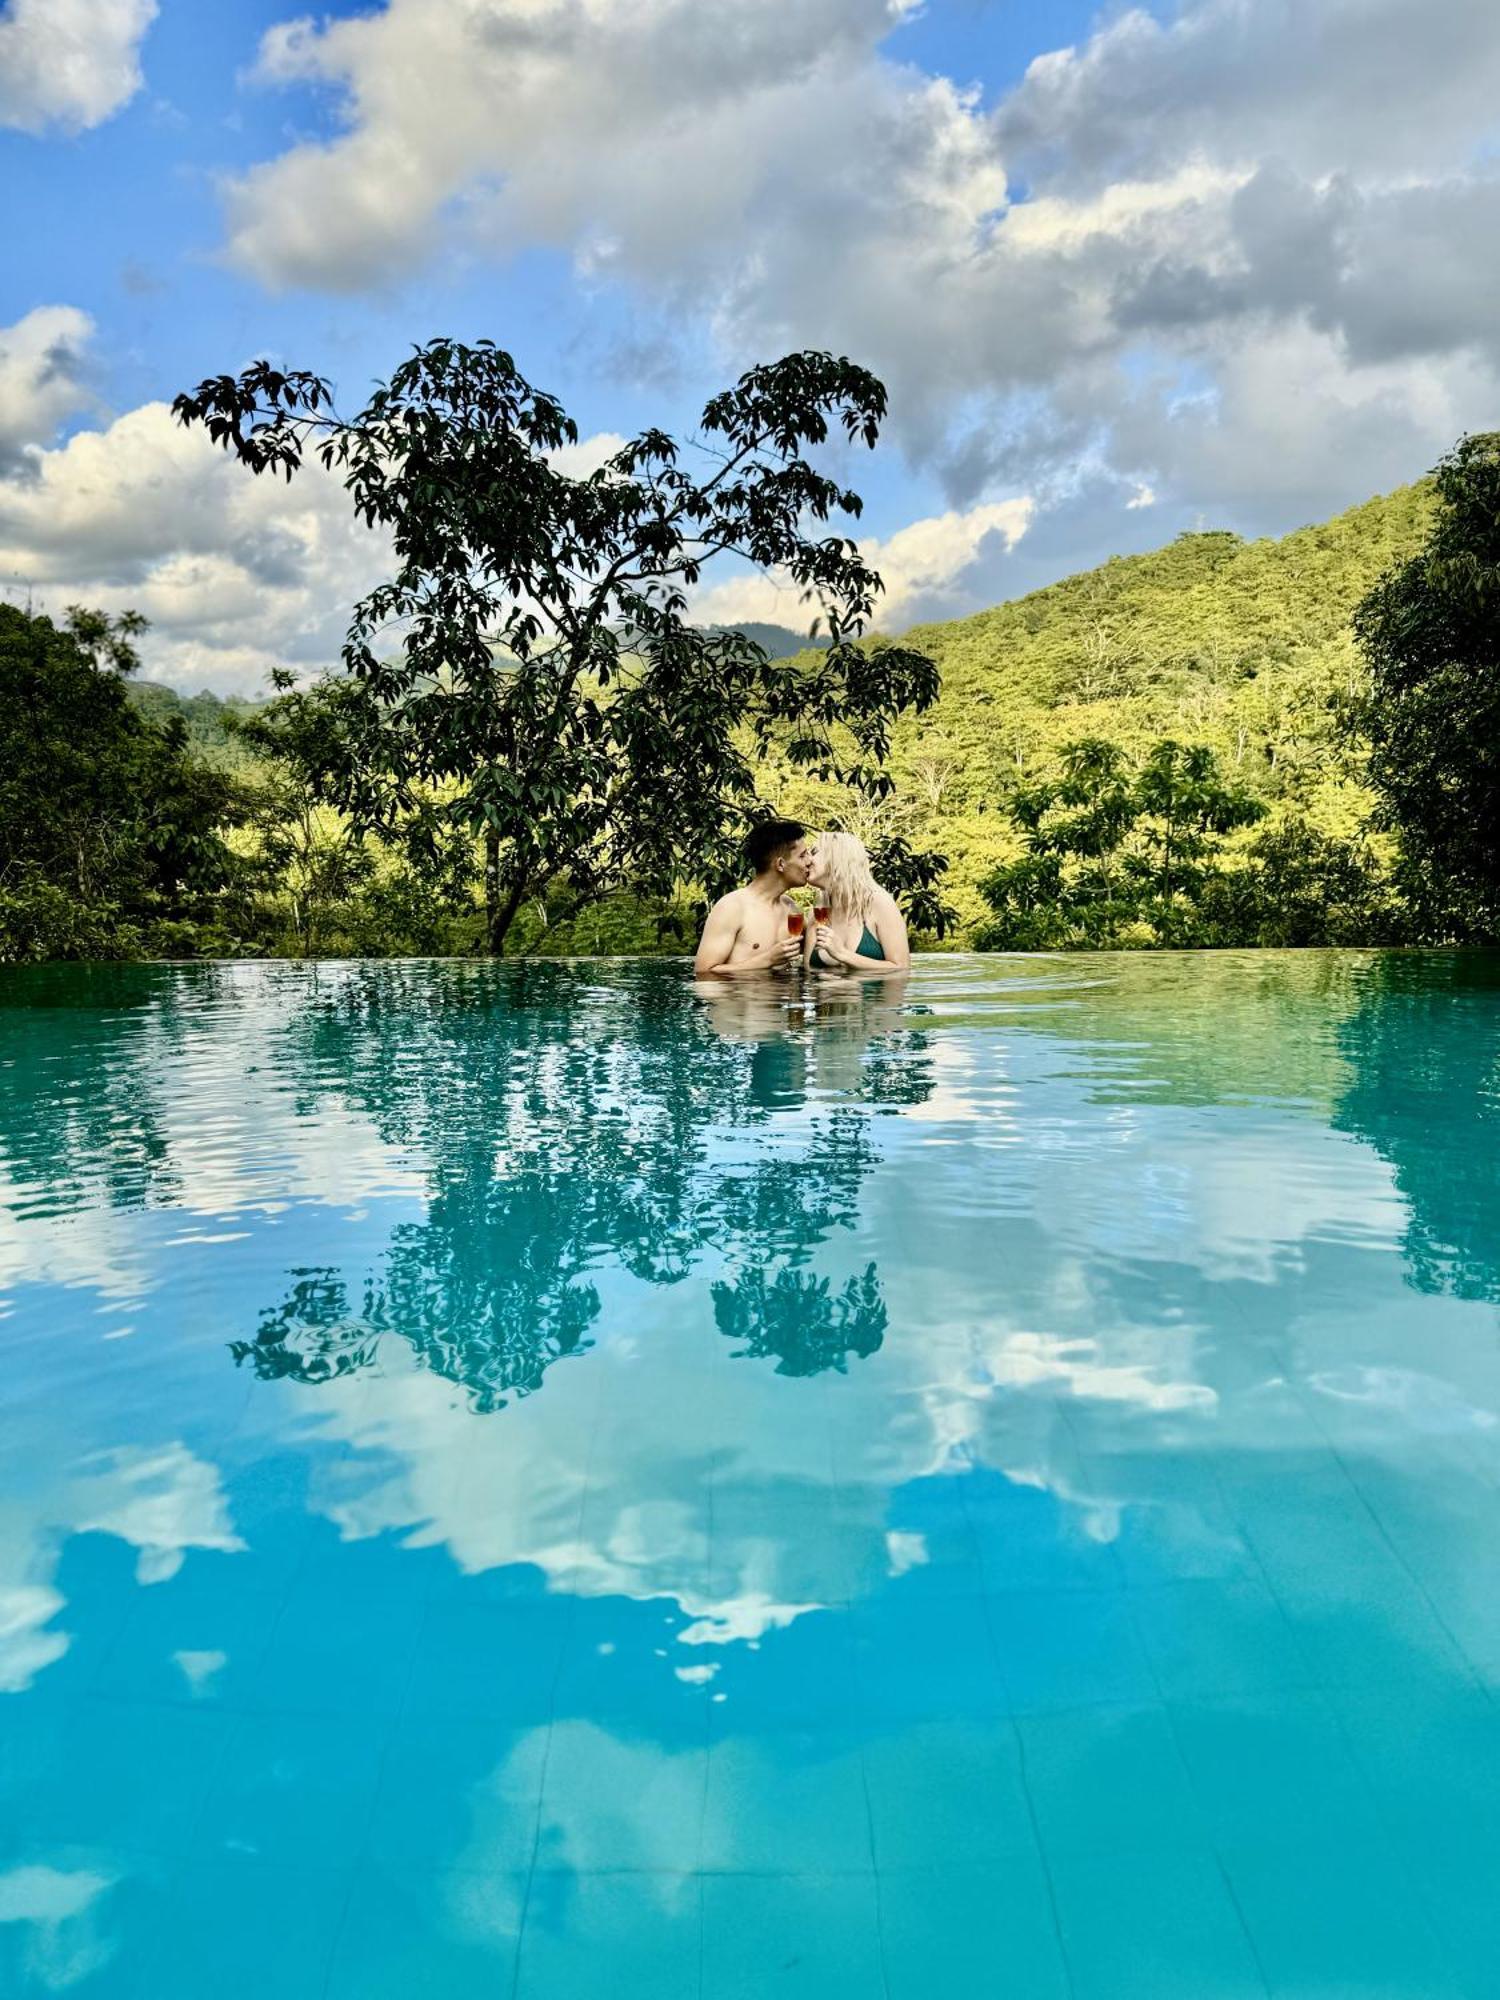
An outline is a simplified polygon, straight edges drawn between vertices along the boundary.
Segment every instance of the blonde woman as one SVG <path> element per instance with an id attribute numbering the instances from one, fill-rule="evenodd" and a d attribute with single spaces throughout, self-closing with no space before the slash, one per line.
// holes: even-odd
<path id="1" fill-rule="evenodd" d="M 911 957 L 906 925 L 894 898 L 875 882 L 865 846 L 857 837 L 841 831 L 821 835 L 811 857 L 811 880 L 818 900 L 817 907 L 828 912 L 806 941 L 805 958 L 807 965 L 880 977 L 909 971 Z"/>

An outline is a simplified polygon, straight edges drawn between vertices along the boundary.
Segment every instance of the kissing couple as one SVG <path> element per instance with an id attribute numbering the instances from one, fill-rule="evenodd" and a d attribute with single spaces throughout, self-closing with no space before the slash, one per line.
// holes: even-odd
<path id="1" fill-rule="evenodd" d="M 744 854 L 753 879 L 719 900 L 709 912 L 693 965 L 696 977 L 735 978 L 802 967 L 880 977 L 909 970 L 911 958 L 905 922 L 893 897 L 875 881 L 863 842 L 846 832 L 827 832 L 813 840 L 803 825 L 791 819 L 771 819 L 754 824 L 744 842 Z M 813 926 L 789 892 L 810 885 L 818 898 Z"/>

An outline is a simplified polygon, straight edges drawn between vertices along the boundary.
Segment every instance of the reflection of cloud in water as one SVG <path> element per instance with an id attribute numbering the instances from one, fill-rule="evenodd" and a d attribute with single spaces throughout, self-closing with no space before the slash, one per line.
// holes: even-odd
<path id="1" fill-rule="evenodd" d="M 147 1585 L 175 1576 L 189 1547 L 236 1552 L 246 1545 L 232 1530 L 217 1468 L 193 1456 L 181 1443 L 174 1443 L 153 1450 L 127 1446 L 95 1455 L 71 1484 L 73 1531 L 111 1533 L 137 1548 L 136 1581 Z"/>
<path id="2" fill-rule="evenodd" d="M 1062 1398 L 1091 1398 L 1190 1421 L 1214 1410 L 1215 1391 L 1167 1366 L 1158 1346 L 1145 1358 L 1124 1360 L 1096 1343 L 964 1324 L 945 1313 L 941 1326 L 916 1324 L 838 1388 L 842 1435 L 855 1441 L 838 1476 L 838 1520 L 831 1509 L 827 1402 L 811 1385 L 788 1397 L 773 1376 L 732 1370 L 702 1342 L 688 1295 L 670 1320 L 659 1318 L 648 1339 L 617 1343 L 606 1335 L 584 1361 L 552 1371 L 544 1391 L 491 1420 L 471 1412 L 448 1384 L 401 1361 L 400 1346 L 385 1345 L 378 1371 L 323 1386 L 308 1411 L 320 1432 L 354 1448 L 319 1475 L 311 1500 L 352 1540 L 400 1530 L 412 1546 L 443 1544 L 466 1575 L 520 1563 L 538 1566 L 554 1588 L 592 1597 L 675 1600 L 689 1622 L 678 1644 L 755 1639 L 847 1594 L 851 1574 L 898 1574 L 922 1560 L 911 1541 L 887 1539 L 891 1491 L 919 1478 L 989 1464 L 1017 1482 L 1044 1484 L 1084 1517 L 1085 1533 L 1109 1537 L 1110 1502 L 1082 1481 L 1059 1410 Z M 809 1532 L 790 1529 L 783 1496 L 791 1486 L 805 1497 Z M 765 1495 L 783 1495 L 781 1508 L 761 1512 Z"/>
<path id="3" fill-rule="evenodd" d="M 786 1415 L 776 1453 L 764 1449 L 765 1406 L 760 1396 L 736 1394 L 742 1420 L 729 1435 L 716 1423 L 712 1453 L 681 1413 L 693 1396 L 676 1367 L 677 1396 L 646 1392 L 634 1357 L 605 1344 L 581 1367 L 555 1372 L 545 1393 L 513 1406 L 500 1423 L 475 1414 L 438 1378 L 419 1370 L 340 1381 L 320 1390 L 316 1412 L 317 1434 L 349 1444 L 354 1455 L 320 1470 L 309 1499 L 352 1541 L 403 1529 L 409 1547 L 443 1545 L 464 1575 L 527 1563 L 543 1571 L 552 1588 L 584 1596 L 676 1601 L 690 1623 L 675 1636 L 695 1646 L 758 1638 L 824 1601 L 805 1586 L 818 1571 L 819 1546 L 788 1552 L 767 1525 L 746 1533 L 723 1520 L 710 1550 L 711 1485 L 723 1501 L 740 1481 L 752 1489 L 798 1475 L 809 1459 L 826 1467 L 825 1421 L 818 1407 Z M 680 1365 L 685 1343 L 672 1341 Z"/>
<path id="4" fill-rule="evenodd" d="M 717 1643 L 760 1635 L 847 1594 L 849 1574 L 887 1570 L 890 1493 L 925 1475 L 988 1467 L 1049 1488 L 1101 1539 L 1119 1519 L 1097 1455 L 1180 1449 L 1211 1428 L 1217 1448 L 1275 1448 L 1296 1397 L 1381 1442 L 1489 1428 L 1467 1335 L 1451 1318 L 1418 1325 L 1387 1269 L 1406 1214 L 1390 1167 L 1359 1137 L 1329 1131 L 1320 1105 L 1348 1071 L 1326 1032 L 1298 1038 L 1297 980 L 1321 1023 L 1329 1007 L 1316 967 L 1276 969 L 1279 1014 L 1236 986 L 1244 967 L 1118 967 L 1093 980 L 955 963 L 922 971 L 934 1011 L 732 994 L 706 1010 L 669 973 L 524 971 L 339 968 L 228 979 L 234 1007 L 149 1021 L 130 1044 L 134 1092 L 150 1097 L 161 1145 L 147 1172 L 134 1157 L 120 1207 L 25 1221 L 8 1254 L 44 1252 L 58 1281 L 131 1297 L 164 1280 L 127 1205 L 135 1200 L 213 1217 L 402 1196 L 403 1213 L 361 1282 L 320 1272 L 267 1306 L 266 1372 L 316 1377 L 307 1355 L 325 1336 L 350 1372 L 296 1397 L 298 1427 L 353 1447 L 341 1465 L 315 1471 L 314 1505 L 353 1539 L 391 1530 L 449 1549 L 464 1574 L 533 1562 L 559 1591 L 677 1600 L 693 1632 Z M 171 1574 L 186 1546 L 236 1547 L 211 1466 L 185 1472 L 175 1446 L 152 1481 L 121 1463 L 78 1474 L 20 1543 L 43 1553 L 8 1571 L 5 1655 L 20 1682 L 57 1653 L 54 1543 L 61 1533 L 94 1527 L 134 1543 L 141 1580 Z M 790 1533 L 766 1496 L 814 1509 L 838 1489 L 839 1532 Z M 1399 1360 L 1420 1336 L 1431 1387 Z M 200 1094 L 235 1109 L 194 1127 Z M 464 1407 L 465 1392 L 507 1406 L 490 1420 Z M 1157 997 L 1130 1020 L 1118 987 Z M 840 1365 L 817 1384 L 776 1378 Z M 1388 1151 L 1414 1141 L 1398 1120 Z"/>
<path id="5" fill-rule="evenodd" d="M 113 1954 L 113 1942 L 100 1934 L 95 1904 L 114 1884 L 116 1877 L 91 1869 L 61 1869 L 47 1865 L 28 1865 L 0 1874 L 0 1924 L 23 1924 L 29 1932 L 19 1958 L 26 1977 L 48 1992 L 63 1992 L 101 1968 Z"/>
<path id="6" fill-rule="evenodd" d="M 1389 1412 L 1392 1422 L 1407 1430 L 1434 1435 L 1493 1429 L 1500 1420 L 1494 1412 L 1467 1401 L 1451 1383 L 1431 1375 L 1401 1367 L 1350 1365 L 1338 1369 L 1314 1372 L 1307 1378 L 1311 1387 L 1324 1396 Z"/>
<path id="7" fill-rule="evenodd" d="M 22 1284 L 89 1288 L 103 1299 L 125 1302 L 145 1296 L 154 1279 L 149 1245 L 142 1241 L 137 1221 L 127 1212 L 104 1209 L 90 1212 L 87 1219 L 68 1213 L 19 1218 L 23 1193 L 14 1178 L 0 1166 L 0 1300 L 6 1301 L 5 1314 L 14 1310 L 15 1296 Z"/>
<path id="8" fill-rule="evenodd" d="M 136 1581 L 145 1586 L 173 1578 L 190 1548 L 237 1552 L 246 1546 L 234 1530 L 217 1468 L 175 1441 L 158 1447 L 119 1447 L 79 1459 L 68 1454 L 69 1471 L 62 1475 L 34 1464 L 27 1497 L 9 1500 L 0 1513 L 0 1690 L 19 1691 L 68 1650 L 70 1634 L 48 1628 L 67 1606 L 54 1581 L 63 1546 L 71 1535 L 94 1532 L 112 1535 L 136 1550 Z M 12 1461 L 12 1484 L 21 1491 L 20 1466 Z"/>
<path id="9" fill-rule="evenodd" d="M 993 1390 L 1057 1386 L 1074 1396 L 1131 1404 L 1144 1411 L 1214 1410 L 1219 1399 L 1214 1389 L 1199 1381 L 1153 1380 L 1153 1371 L 1160 1373 L 1161 1356 L 1138 1362 L 1109 1361 L 1101 1341 L 1089 1339 L 1062 1339 L 1038 1333 L 1015 1333 L 980 1356 L 979 1392 L 986 1396 Z"/>

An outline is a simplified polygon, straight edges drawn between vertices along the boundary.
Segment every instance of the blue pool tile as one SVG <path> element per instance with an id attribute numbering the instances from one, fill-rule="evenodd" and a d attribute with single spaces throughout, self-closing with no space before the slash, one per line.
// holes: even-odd
<path id="1" fill-rule="evenodd" d="M 1470 2000 L 1487 2000 L 1500 1990 L 1500 1848 L 1495 1843 L 1476 1841 L 1468 1828 L 1460 1825 L 1451 1833 L 1429 1834 L 1419 1841 L 1397 1842 L 1404 1880 L 1402 1904 L 1417 1903 L 1442 1943 L 1446 1957 L 1455 1966 Z"/>
<path id="2" fill-rule="evenodd" d="M 137 1589 L 117 1639 L 94 1682 L 94 1691 L 115 1698 L 179 1703 L 242 1706 L 262 1687 L 262 1668 L 286 1600 L 269 1594 L 197 1589 L 175 1581 Z"/>
<path id="3" fill-rule="evenodd" d="M 889 2000 L 933 2000 L 933 1996 L 972 1996 L 977 2000 L 1070 2000 L 1070 1988 L 1046 1878 L 1037 1857 L 1010 1857 L 1002 1866 L 975 1867 L 966 1848 L 954 1847 L 952 1864 L 911 1870 L 883 1868 L 879 1877 L 880 1925 Z"/>
<path id="4" fill-rule="evenodd" d="M 327 2000 L 494 2000 L 512 1991 L 529 1878 L 526 1874 L 389 1873 L 371 1868 L 358 1871 L 334 1945 L 326 1988 Z"/>
<path id="5" fill-rule="evenodd" d="M 1026 1782 L 1044 1851 L 1109 1852 L 1124 1848 L 1203 1846 L 1204 1828 L 1165 1710 L 1159 1707 L 1101 1707 L 1061 1714 L 1017 1718 Z"/>
<path id="6" fill-rule="evenodd" d="M 854 1693 L 862 1713 L 878 1728 L 892 1721 L 963 1715 L 1003 1714 L 1007 1706 L 1006 1691 L 984 1602 L 973 1597 L 913 1601 L 897 1582 L 872 1602 L 857 1605 L 851 1614 L 854 1643 Z"/>
<path id="7" fill-rule="evenodd" d="M 1316 1678 L 1284 1614 L 1267 1588 L 1258 1582 L 1197 1580 L 1130 1594 L 1150 1663 L 1164 1695 L 1176 1699 L 1311 1687 Z"/>
<path id="8" fill-rule="evenodd" d="M 550 1737 L 546 1725 L 517 1734 L 504 1726 L 464 1717 L 450 1720 L 403 1717 L 397 1721 L 384 1749 L 365 1839 L 366 1852 L 377 1868 L 396 1875 L 408 1870 L 498 1873 L 526 1871 L 535 1856 L 542 1780 Z"/>
<path id="9" fill-rule="evenodd" d="M 1145 1702 L 1156 1698 L 1156 1688 L 1124 1593 L 1079 1591 L 1005 1593 L 990 1600 L 988 1610 L 1010 1703 L 1017 1715 L 1109 1703 Z"/>
<path id="10" fill-rule="evenodd" d="M 702 1512 L 706 1567 L 702 1579 L 711 1595 L 732 1595 L 740 1588 L 747 1555 L 766 1544 L 794 1549 L 826 1547 L 834 1530 L 834 1495 L 828 1484 L 788 1478 L 779 1482 L 722 1478 L 713 1483 Z M 694 1571 L 696 1541 L 688 1542 L 684 1572 L 687 1582 L 700 1582 Z"/>
<path id="11" fill-rule="evenodd" d="M 1035 1838 L 1014 1726 L 1007 1718 L 916 1721 L 873 1737 L 864 1744 L 864 1762 L 876 1862 L 879 1868 L 932 1866 L 938 1856 L 958 1855 L 975 1864 L 1035 1855 Z"/>
<path id="12" fill-rule="evenodd" d="M 308 1486 L 311 1468 L 306 1458 L 268 1448 L 231 1469 L 225 1479 L 239 1549 L 189 1549 L 184 1560 L 184 1578 L 241 1590 L 264 1590 L 278 1595 L 293 1586 L 312 1548 L 320 1542 L 336 1540 L 332 1525 L 315 1518 L 308 1510 Z M 252 1439 L 241 1442 L 240 1451 L 254 1448 Z"/>
<path id="13" fill-rule="evenodd" d="M 869 1656 L 858 1642 L 857 1626 L 843 1610 L 824 1609 L 801 1614 L 783 1629 L 768 1631 L 754 1646 L 675 1648 L 674 1665 L 715 1670 L 711 1686 L 736 1728 L 814 1728 L 849 1713 L 854 1696 L 855 1677 Z"/>
<path id="14" fill-rule="evenodd" d="M 177 1580 L 182 1588 L 210 1593 L 252 1593 L 282 1597 L 296 1585 L 304 1570 L 308 1550 L 315 1538 L 308 1516 L 285 1513 L 261 1524 L 251 1537 L 236 1514 L 236 1529 L 245 1546 L 235 1549 L 188 1549 Z"/>
<path id="15" fill-rule="evenodd" d="M 1490 1480 L 1478 1479 L 1470 1470 L 1442 1463 L 1434 1452 L 1409 1468 L 1386 1465 L 1373 1458 L 1360 1458 L 1351 1469 L 1353 1484 L 1385 1537 L 1414 1569 L 1443 1580 L 1469 1575 L 1476 1560 L 1492 1566 L 1500 1562 L 1500 1492 Z"/>
<path id="16" fill-rule="evenodd" d="M 1089 1461 L 1089 1490 L 1119 1496 L 1121 1510 L 1115 1548 L 1123 1580 L 1135 1588 L 1188 1579 L 1259 1578 L 1258 1563 L 1209 1463 L 1197 1457 L 1182 1461 L 1158 1455 L 1105 1458 Z"/>
<path id="17" fill-rule="evenodd" d="M 615 1737 L 591 1722 L 558 1720 L 552 1728 L 541 1798 L 539 1865 L 583 1870 L 652 1870 L 690 1872 L 697 1868 L 701 1851 L 708 1763 L 707 1741 L 665 1746 L 648 1738 Z"/>
<path id="18" fill-rule="evenodd" d="M 1375 1559 L 1391 1556 L 1376 1524 L 1346 1473 L 1334 1463 L 1323 1466 L 1278 1457 L 1270 1468 L 1233 1465 L 1223 1476 L 1227 1502 L 1277 1594 L 1288 1601 L 1315 1601 L 1329 1594 L 1340 1595 L 1350 1577 Z"/>
<path id="19" fill-rule="evenodd" d="M 987 1588 L 972 1527 L 960 1497 L 964 1479 L 952 1476 L 912 1482 L 887 1498 L 877 1489 L 854 1487 L 841 1490 L 835 1500 L 838 1559 L 834 1574 L 851 1598 L 870 1597 L 899 1577 L 905 1597 L 979 1596 Z M 872 1535 L 869 1522 L 885 1508 L 884 1531 Z"/>
<path id="20" fill-rule="evenodd" d="M 525 1562 L 499 1564 L 471 1571 L 460 1568 L 445 1551 L 445 1558 L 434 1575 L 430 1591 L 431 1598 L 441 1601 L 461 1600 L 471 1604 L 513 1604 L 519 1600 L 539 1603 L 547 1596 L 548 1574 L 533 1563 Z"/>
<path id="21" fill-rule="evenodd" d="M 238 1852 L 275 1861 L 299 1850 L 328 1856 L 353 1854 L 362 1844 L 375 1794 L 387 1729 L 368 1718 L 255 1713 L 240 1717 L 207 1795 L 197 1826 L 197 1845 L 205 1857 Z"/>
<path id="22" fill-rule="evenodd" d="M 556 1713 L 607 1721 L 615 1719 L 642 1727 L 649 1723 L 667 1733 L 690 1726 L 704 1727 L 705 1685 L 700 1670 L 719 1661 L 719 1648 L 682 1643 L 680 1635 L 693 1626 L 690 1618 L 676 1603 L 658 1599 L 641 1602 L 612 1598 L 590 1602 L 565 1622 L 555 1694 Z"/>
<path id="23" fill-rule="evenodd" d="M 1016 1485 L 992 1475 L 971 1475 L 963 1484 L 969 1521 L 986 1589 L 992 1590 L 1086 1588 L 1117 1588 L 1123 1581 L 1113 1541 L 1090 1534 L 1085 1510 L 1058 1495 L 1027 1485 Z"/>
<path id="24" fill-rule="evenodd" d="M 520 1601 L 510 1604 L 471 1604 L 434 1601 L 428 1605 L 418 1640 L 405 1702 L 409 1713 L 430 1718 L 463 1716 L 504 1717 L 519 1727 L 550 1719 L 571 1609 L 565 1600 Z"/>
<path id="25" fill-rule="evenodd" d="M 196 1817 L 229 1742 L 236 1717 L 218 1707 L 10 1696 L 0 1706 L 0 1856 L 21 1854 L 39 1844 L 176 1856 L 192 1853 Z"/>
<path id="26" fill-rule="evenodd" d="M 1491 1687 L 1500 1686 L 1500 1593 L 1474 1588 L 1476 1574 L 1493 1574 L 1500 1561 L 1500 1492 L 1493 1483 L 1476 1479 L 1472 1473 L 1445 1468 L 1429 1460 L 1408 1474 L 1362 1460 L 1355 1469 L 1356 1484 L 1382 1532 L 1410 1573 L 1421 1582 L 1425 1596 L 1462 1651 Z"/>
<path id="27" fill-rule="evenodd" d="M 1266 1575 L 1320 1684 L 1376 1687 L 1424 1679 L 1473 1679 L 1473 1669 L 1436 1612 L 1422 1583 L 1386 1542 L 1350 1482 L 1341 1475 L 1334 1480 L 1288 1481 L 1285 1492 L 1260 1492 L 1241 1498 L 1241 1508 Z"/>
<path id="28" fill-rule="evenodd" d="M 862 1761 L 859 1754 L 814 1732 L 786 1731 L 748 1737 L 715 1735 L 710 1742 L 701 1864 L 707 1870 L 787 1871 L 802 1868 L 842 1871 L 868 1870 L 872 1864 L 871 1834 Z"/>
<path id="29" fill-rule="evenodd" d="M 1173 1704 L 1174 1732 L 1203 1814 L 1216 1842 L 1307 1844 L 1368 1835 L 1376 1800 L 1356 1762 L 1328 1698 L 1316 1692 L 1206 1699 Z"/>
<path id="30" fill-rule="evenodd" d="M 531 1882 L 519 1954 L 516 2000 L 584 2000 L 606 1989 L 612 2000 L 699 2000 L 702 1950 L 701 1878 L 694 1874 L 565 1872 L 555 1877 L 540 1869 Z"/>
<path id="31" fill-rule="evenodd" d="M 1425 1691 L 1418 1701 L 1409 1689 L 1341 1690 L 1331 1699 L 1343 1732 L 1379 1806 L 1382 1817 L 1400 1838 L 1413 1842 L 1468 1840 L 1475 1852 L 1493 1855 L 1500 1895 L 1500 1709 L 1480 1692 L 1461 1685 Z"/>
<path id="32" fill-rule="evenodd" d="M 393 1716 L 402 1703 L 424 1612 L 420 1602 L 360 1594 L 344 1595 L 300 1587 L 289 1596 L 266 1653 L 253 1701 L 257 1706 L 320 1715 L 362 1714 L 376 1720 Z"/>
<path id="33" fill-rule="evenodd" d="M 294 1581 L 298 1590 L 348 1595 L 426 1599 L 439 1579 L 451 1573 L 451 1562 L 443 1549 L 412 1542 L 419 1526 L 345 1540 L 330 1534 L 317 1534 L 309 1543 Z"/>
<path id="34" fill-rule="evenodd" d="M 794 1875 L 707 1875 L 703 1882 L 703 2000 L 753 2000 L 797 1996 L 799 2000 L 886 2000 L 874 1876 L 798 1874 Z"/>
<path id="35" fill-rule="evenodd" d="M 1355 1839 L 1287 1849 L 1274 1844 L 1246 1851 L 1226 1849 L 1225 1866 L 1276 2000 L 1305 2000 L 1305 1996 L 1388 1996 L 1388 2000 L 1458 2000 L 1469 1991 L 1440 1939 L 1411 1893 L 1410 1871 L 1388 1850 Z"/>
<path id="36" fill-rule="evenodd" d="M 110 1913 L 115 1948 L 97 1979 L 78 1989 L 92 2000 L 200 2000 L 262 2000 L 270 1992 L 292 2000 L 322 2000 L 334 1940 L 350 1891 L 351 1877 L 342 1869 L 287 1856 L 276 1862 L 237 1856 L 127 1875 L 114 1892 Z"/>
<path id="37" fill-rule="evenodd" d="M 134 1552 L 115 1538 L 99 1532 L 71 1536 L 61 1553 L 56 1580 L 58 1594 L 63 1600 L 42 1630 L 51 1658 L 27 1677 L 51 1694 L 83 1693 L 98 1686 L 102 1670 L 117 1642 L 136 1591 Z"/>
<path id="38" fill-rule="evenodd" d="M 1478 1684 L 1484 1674 L 1456 1643 L 1413 1580 L 1393 1564 L 1378 1571 L 1346 1575 L 1340 1591 L 1320 1601 L 1286 1601 L 1286 1614 L 1299 1646 L 1319 1684 L 1331 1688 L 1383 1688 L 1430 1681 L 1439 1692 L 1445 1686 Z"/>
<path id="39" fill-rule="evenodd" d="M 1113 1855 L 1058 1854 L 1049 1863 L 1075 2000 L 1226 2000 L 1265 2000 L 1267 1987 L 1231 1895 L 1215 1860 L 1203 1854 L 1122 1851 Z"/>

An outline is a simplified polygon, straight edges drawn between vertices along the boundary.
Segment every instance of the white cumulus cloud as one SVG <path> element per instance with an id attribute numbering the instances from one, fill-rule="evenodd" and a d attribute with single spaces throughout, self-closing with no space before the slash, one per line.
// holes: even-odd
<path id="1" fill-rule="evenodd" d="M 955 507 L 1019 491 L 1060 501 L 1088 473 L 1105 479 L 1116 524 L 1130 495 L 1150 486 L 1164 511 L 1206 505 L 1250 530 L 1291 526 L 1424 469 L 1460 428 L 1492 423 L 1500 391 L 1500 276 L 1490 250 L 1500 216 L 1500 14 L 1471 0 L 1305 0 L 1186 0 L 1166 23 L 1136 8 L 1071 47 L 1044 53 L 998 102 L 902 60 L 897 0 L 393 0 L 344 20 L 285 22 L 264 38 L 259 71 L 266 84 L 322 85 L 336 116 L 331 135 L 266 158 L 227 188 L 228 255 L 267 284 L 356 292 L 404 277 L 446 240 L 500 263 L 530 244 L 566 250 L 584 284 L 663 309 L 711 332 L 732 362 L 812 343 L 855 353 L 891 385 L 893 433 L 913 459 L 937 469 Z M 1296 477 L 1259 441 L 1297 432 Z M 1265 351 L 1301 357 L 1292 381 L 1257 363 Z M 1241 423 L 1232 406 L 1258 374 L 1254 416 Z M 1309 365 L 1332 393 L 1306 401 Z M 1226 457 L 1238 474 L 1223 491 L 1213 484 Z"/>
<path id="2" fill-rule="evenodd" d="M 83 380 L 87 349 L 95 328 L 89 316 L 74 306 L 48 305 L 33 309 L 11 326 L 0 328 L 0 474 L 22 469 L 25 449 L 50 443 L 59 425 L 88 399 Z"/>
<path id="3" fill-rule="evenodd" d="M 144 647 L 148 671 L 183 686 L 260 693 L 274 665 L 310 672 L 335 663 L 352 603 L 386 571 L 385 542 L 359 525 L 341 485 L 313 462 L 291 484 L 252 475 L 212 445 L 200 431 L 184 431 L 164 403 L 147 403 L 98 428 L 78 431 L 61 447 L 27 449 L 15 477 L 0 480 L 0 583 L 55 614 L 72 602 L 144 612 L 153 626 Z"/>
<path id="4" fill-rule="evenodd" d="M 881 575 L 886 589 L 877 601 L 876 624 L 883 629 L 898 629 L 924 618 L 938 618 L 968 607 L 967 575 L 990 547 L 1007 552 L 1023 536 L 1034 511 L 1030 499 L 1019 497 L 915 521 L 883 539 L 865 538 L 858 543 L 862 557 Z M 694 615 L 703 623 L 730 625 L 759 621 L 785 624 L 796 629 L 807 626 L 818 607 L 803 604 L 793 583 L 770 575 L 746 574 L 707 587 L 694 602 Z"/>
<path id="5" fill-rule="evenodd" d="M 74 132 L 97 126 L 118 112 L 141 87 L 140 46 L 158 11 L 157 0 L 11 0 L 0 16 L 0 124 L 39 134 L 53 127 Z"/>

